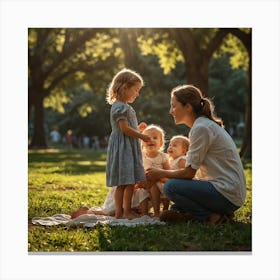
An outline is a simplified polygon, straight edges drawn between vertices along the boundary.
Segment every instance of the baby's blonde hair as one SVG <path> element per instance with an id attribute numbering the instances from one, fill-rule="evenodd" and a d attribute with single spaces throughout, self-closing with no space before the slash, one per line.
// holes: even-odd
<path id="1" fill-rule="evenodd" d="M 189 138 L 185 136 L 181 135 L 176 135 L 174 136 L 170 139 L 170 142 L 174 140 L 180 140 L 182 144 L 184 149 L 186 149 L 187 152 L 189 148 Z"/>
<path id="2" fill-rule="evenodd" d="M 155 130 L 160 134 L 162 145 L 160 147 L 160 151 L 163 151 L 164 150 L 165 142 L 165 132 L 162 127 L 158 126 L 160 125 L 150 124 L 152 125 L 149 125 L 141 132 L 144 133 L 147 131 L 151 130 Z"/>
<path id="3" fill-rule="evenodd" d="M 124 68 L 115 75 L 113 79 L 108 88 L 106 96 L 106 100 L 109 104 L 113 104 L 116 100 L 123 100 L 124 98 L 124 90 L 127 86 L 129 88 L 131 87 L 137 83 L 141 83 L 142 87 L 144 83 L 142 77 L 136 72 L 132 70 L 125 68 Z"/>

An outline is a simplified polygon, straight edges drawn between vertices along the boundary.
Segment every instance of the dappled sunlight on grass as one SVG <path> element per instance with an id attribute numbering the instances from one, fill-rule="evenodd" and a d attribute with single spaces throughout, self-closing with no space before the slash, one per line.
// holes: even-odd
<path id="1" fill-rule="evenodd" d="M 107 226 L 98 226 L 94 228 L 77 228 L 61 226 L 46 227 L 38 226 L 30 226 L 28 234 L 28 250 L 34 252 L 71 252 L 140 251 L 251 251 L 251 244 L 252 192 L 252 173 L 250 160 L 243 161 L 247 182 L 247 196 L 245 204 L 236 211 L 234 221 L 227 224 L 208 227 L 199 223 L 184 223 L 160 226 L 140 226 L 133 228 L 128 228 L 124 226 L 113 227 Z M 69 214 L 83 205 L 91 206 L 102 206 L 108 192 L 105 181 L 106 153 L 89 151 L 78 153 L 57 150 L 49 152 L 29 152 L 28 187 L 28 221 L 34 217 L 45 217 L 60 213 Z"/>
<path id="2" fill-rule="evenodd" d="M 88 166 L 92 163 L 89 161 L 78 161 L 77 164 L 79 165 Z"/>
<path id="3" fill-rule="evenodd" d="M 104 159 L 107 156 L 103 154 L 105 153 L 97 152 L 69 153 L 65 152 L 53 153 L 39 153 L 31 151 L 29 154 L 28 163 L 29 173 L 35 173 L 36 170 L 36 175 L 43 174 L 61 174 L 65 175 L 72 174 L 92 174 L 98 172 L 105 172 L 106 162 Z"/>

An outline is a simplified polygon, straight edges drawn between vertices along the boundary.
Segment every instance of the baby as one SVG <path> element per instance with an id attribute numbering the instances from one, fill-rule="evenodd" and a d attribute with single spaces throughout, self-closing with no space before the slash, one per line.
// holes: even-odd
<path id="1" fill-rule="evenodd" d="M 153 167 L 157 168 L 170 169 L 169 160 L 167 154 L 163 152 L 165 141 L 164 139 L 165 133 L 163 129 L 160 126 L 152 124 L 143 129 L 142 133 L 150 137 L 151 140 L 146 142 L 142 142 L 142 153 L 144 169 L 146 170 L 149 168 Z M 169 201 L 163 193 L 163 184 L 165 180 L 164 179 L 151 185 L 146 188 L 149 190 L 151 196 L 151 200 L 154 211 L 154 216 L 158 217 L 160 213 L 160 203 L 162 200 L 163 206 L 163 210 L 167 210 L 169 205 Z"/>
<path id="2" fill-rule="evenodd" d="M 186 154 L 189 148 L 189 140 L 187 137 L 180 135 L 176 135 L 171 138 L 167 151 L 167 152 L 169 156 L 170 165 L 171 169 L 178 169 L 185 168 L 186 160 Z"/>

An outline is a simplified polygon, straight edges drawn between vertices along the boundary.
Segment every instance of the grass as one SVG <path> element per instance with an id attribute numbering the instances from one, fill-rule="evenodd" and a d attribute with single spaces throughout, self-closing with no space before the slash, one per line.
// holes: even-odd
<path id="1" fill-rule="evenodd" d="M 105 187 L 105 175 L 106 155 L 102 152 L 85 151 L 75 152 L 68 152 L 64 150 L 55 149 L 51 150 L 45 150 L 29 151 L 28 188 L 28 216 L 29 220 L 28 241 L 28 252 L 86 252 L 123 251 L 181 252 L 200 251 L 226 251 L 231 252 L 242 251 L 251 252 L 251 235 L 252 183 L 251 162 L 243 161 L 247 182 L 247 194 L 246 203 L 236 213 L 234 221 L 223 225 L 207 226 L 197 223 L 181 223 L 169 225 L 152 225 L 129 228 L 122 226 L 113 227 L 107 226 L 99 226 L 92 228 L 57 226 L 35 226 L 30 224 L 30 220 L 34 217 L 50 216 L 59 213 L 68 214 L 82 205 L 95 206 L 102 206 L 109 188 Z"/>

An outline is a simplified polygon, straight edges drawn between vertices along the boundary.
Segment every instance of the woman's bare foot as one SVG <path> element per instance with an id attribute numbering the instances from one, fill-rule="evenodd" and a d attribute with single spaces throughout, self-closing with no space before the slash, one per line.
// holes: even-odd
<path id="1" fill-rule="evenodd" d="M 73 219 L 83 214 L 87 214 L 89 209 L 88 207 L 84 206 L 81 207 L 75 211 L 71 213 L 71 219 Z"/>
<path id="2" fill-rule="evenodd" d="M 219 224 L 223 222 L 224 220 L 223 221 L 223 216 L 219 214 L 215 213 L 214 213 L 210 215 L 205 222 L 206 225 L 210 225 Z"/>

